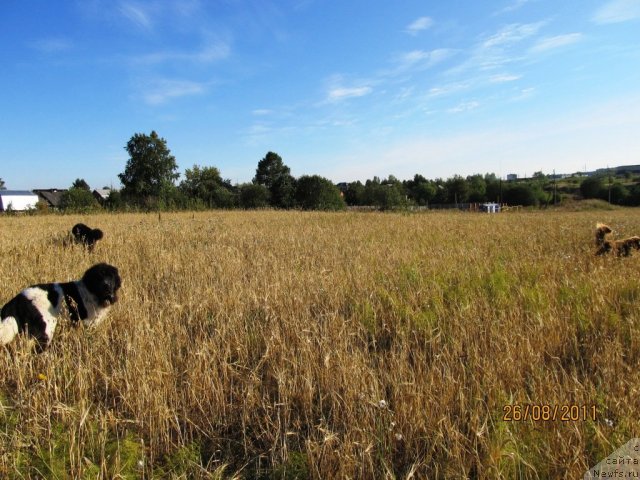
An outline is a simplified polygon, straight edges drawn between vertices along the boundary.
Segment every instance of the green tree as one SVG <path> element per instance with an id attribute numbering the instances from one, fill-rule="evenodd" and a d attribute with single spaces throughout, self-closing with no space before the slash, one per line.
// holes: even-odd
<path id="1" fill-rule="evenodd" d="M 5 187 L 5 183 L 1 177 L 0 180 L 0 190 L 4 190 L 6 189 Z"/>
<path id="2" fill-rule="evenodd" d="M 536 193 L 530 185 L 526 184 L 515 184 L 510 186 L 507 188 L 503 189 L 504 202 L 512 205 L 533 206 L 537 204 L 538 200 Z"/>
<path id="3" fill-rule="evenodd" d="M 419 205 L 426 206 L 435 196 L 436 192 L 436 188 L 433 183 L 429 181 L 423 176 L 419 174 L 415 174 L 413 179 L 404 182 L 404 185 L 407 192 L 412 201 Z"/>
<path id="4" fill-rule="evenodd" d="M 82 189 L 87 191 L 91 191 L 91 189 L 89 185 L 84 179 L 78 178 L 73 183 L 71 188 L 75 188 Z"/>
<path id="5" fill-rule="evenodd" d="M 448 179 L 446 183 L 447 188 L 448 192 L 448 199 L 449 203 L 463 203 L 467 201 L 469 197 L 469 185 L 463 177 L 459 175 L 455 175 Z"/>
<path id="6" fill-rule="evenodd" d="M 307 210 L 342 210 L 346 207 L 340 191 L 331 181 L 323 177 L 316 175 L 310 176 L 306 175 L 299 178 L 296 183 L 296 188 L 295 197 L 297 205 Z"/>
<path id="7" fill-rule="evenodd" d="M 217 167 L 201 167 L 195 164 L 192 169 L 186 169 L 185 174 L 185 178 L 180 184 L 179 188 L 188 198 L 197 200 L 209 207 L 219 207 L 228 208 L 234 205 L 234 199 L 235 195 L 229 181 L 223 180 Z"/>
<path id="8" fill-rule="evenodd" d="M 486 188 L 485 200 L 492 202 L 503 202 L 502 195 L 502 179 L 498 178 L 493 172 L 489 174 L 485 174 L 484 177 Z"/>
<path id="9" fill-rule="evenodd" d="M 345 193 L 345 201 L 347 205 L 356 205 L 354 206 L 364 205 L 364 192 L 365 188 L 363 184 L 359 181 L 355 181 L 348 184 Z"/>
<path id="10" fill-rule="evenodd" d="M 268 207 L 269 203 L 270 193 L 266 186 L 254 183 L 247 183 L 239 186 L 239 203 L 242 208 L 247 209 L 255 209 Z"/>
<path id="11" fill-rule="evenodd" d="M 284 164 L 282 158 L 277 154 L 273 152 L 268 152 L 264 158 L 259 161 L 253 181 L 254 183 L 265 186 L 270 192 L 270 201 L 273 206 L 279 208 L 290 208 L 294 206 L 295 183 L 295 179 L 290 173 L 290 168 Z"/>
<path id="12" fill-rule="evenodd" d="M 66 211 L 83 212 L 95 210 L 99 208 L 99 205 L 97 201 L 90 191 L 82 188 L 76 188 L 72 187 L 63 193 L 61 197 L 60 204 L 61 209 Z"/>
<path id="13" fill-rule="evenodd" d="M 485 179 L 482 175 L 476 174 L 477 175 L 468 176 L 466 180 L 468 184 L 469 190 L 468 200 L 471 202 L 482 202 L 486 200 L 487 190 L 487 183 Z"/>
<path id="14" fill-rule="evenodd" d="M 408 203 L 406 193 L 403 185 L 395 177 L 391 176 L 389 178 L 382 181 L 377 177 L 374 177 L 373 180 L 367 180 L 365 187 L 364 194 L 365 204 L 375 206 L 382 210 L 389 210 L 389 209 L 406 207 Z"/>
<path id="15" fill-rule="evenodd" d="M 583 198 L 587 199 L 592 198 L 603 198 L 603 190 L 605 190 L 604 181 L 602 177 L 598 176 L 591 176 L 593 177 L 588 177 L 583 180 L 580 185 L 580 192 Z"/>
<path id="16" fill-rule="evenodd" d="M 174 183 L 180 175 L 175 172 L 178 168 L 175 157 L 171 153 L 164 138 L 160 138 L 156 132 L 152 131 L 150 135 L 142 134 L 135 134 L 128 142 L 125 148 L 129 156 L 124 172 L 118 175 L 123 186 L 122 195 L 135 201 L 150 204 L 155 200 L 166 203 L 173 196 Z"/>
<path id="17" fill-rule="evenodd" d="M 629 192 L 627 188 L 622 184 L 618 182 L 614 182 L 609 188 L 607 194 L 608 200 L 610 197 L 610 203 L 618 205 L 623 205 L 627 203 L 627 199 L 629 196 Z"/>
<path id="18" fill-rule="evenodd" d="M 121 192 L 113 189 L 109 192 L 109 194 L 104 204 L 107 209 L 112 210 L 119 210 L 124 207 L 124 203 Z"/>

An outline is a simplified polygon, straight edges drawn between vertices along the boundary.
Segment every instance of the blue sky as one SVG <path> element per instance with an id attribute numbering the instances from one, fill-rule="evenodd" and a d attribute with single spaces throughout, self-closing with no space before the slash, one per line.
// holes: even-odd
<path id="1" fill-rule="evenodd" d="M 0 176 L 11 189 L 68 187 L 76 177 L 84 178 L 92 187 L 119 186 L 118 173 L 123 171 L 128 157 L 123 147 L 133 134 L 157 131 L 167 142 L 182 171 L 195 165 L 214 166 L 235 183 L 252 180 L 258 162 L 269 150 L 279 153 L 294 175 L 319 174 L 338 182 L 394 175 L 403 180 L 419 173 L 428 178 L 485 173 L 529 175 L 536 171 L 565 173 L 640 162 L 640 0 L 450 0 L 445 2 L 357 0 L 340 1 L 310 0 L 68 0 L 30 1 L 4 0 L 0 6 Z"/>

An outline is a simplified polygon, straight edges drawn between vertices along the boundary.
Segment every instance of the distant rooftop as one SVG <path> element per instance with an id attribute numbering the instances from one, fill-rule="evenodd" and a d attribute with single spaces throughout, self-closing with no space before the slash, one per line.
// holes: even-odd
<path id="1" fill-rule="evenodd" d="M 35 195 L 33 192 L 25 190 L 0 190 L 0 195 L 22 196 L 31 196 Z"/>

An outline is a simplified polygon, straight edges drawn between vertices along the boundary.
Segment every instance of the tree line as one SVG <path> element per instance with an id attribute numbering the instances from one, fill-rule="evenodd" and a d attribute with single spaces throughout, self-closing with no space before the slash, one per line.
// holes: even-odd
<path id="1" fill-rule="evenodd" d="M 494 202 L 526 206 L 540 206 L 558 203 L 562 197 L 579 194 L 582 198 L 600 198 L 619 205 L 640 205 L 640 183 L 626 185 L 616 179 L 598 176 L 560 182 L 537 171 L 531 179 L 504 182 L 493 173 L 471 175 L 466 177 L 455 175 L 447 179 L 438 178 L 431 180 L 417 173 L 412 179 L 402 181 L 391 175 L 384 179 L 377 178 L 335 185 L 328 179 L 318 175 L 292 176 L 289 168 L 277 153 L 269 152 L 257 164 L 255 175 L 251 182 L 236 184 L 224 178 L 216 167 L 195 165 L 185 170 L 183 179 L 179 182 L 178 164 L 167 145 L 167 141 L 153 131 L 148 135 L 139 133 L 132 136 L 125 147 L 129 156 L 124 171 L 118 175 L 122 185 L 121 191 L 112 190 L 103 207 L 114 210 L 140 209 L 145 210 L 231 208 L 255 209 L 264 208 L 319 210 L 341 210 L 348 206 L 367 206 L 384 210 L 414 206 L 434 207 L 475 203 Z M 91 193 L 89 185 L 82 179 L 77 179 L 63 195 L 60 207 L 65 210 L 90 210 L 101 207 Z M 0 178 L 0 189 L 5 185 Z"/>

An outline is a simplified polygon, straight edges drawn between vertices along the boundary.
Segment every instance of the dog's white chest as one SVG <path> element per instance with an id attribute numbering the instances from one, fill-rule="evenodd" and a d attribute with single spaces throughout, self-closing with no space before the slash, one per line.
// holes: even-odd
<path id="1" fill-rule="evenodd" d="M 32 287 L 25 289 L 22 293 L 32 304 L 39 312 L 45 325 L 44 332 L 47 338 L 47 343 L 50 343 L 53 337 L 58 322 L 58 318 L 63 298 L 63 293 L 61 288 L 57 284 L 54 287 L 58 296 L 58 300 L 55 305 L 50 302 L 47 291 L 37 287 Z"/>

